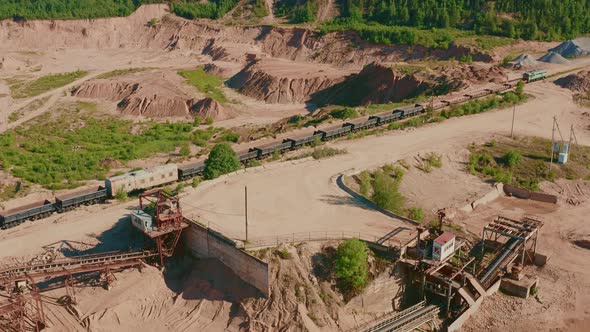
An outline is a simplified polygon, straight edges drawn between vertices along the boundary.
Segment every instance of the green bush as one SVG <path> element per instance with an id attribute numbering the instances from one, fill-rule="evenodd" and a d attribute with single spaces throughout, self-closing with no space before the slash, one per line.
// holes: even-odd
<path id="1" fill-rule="evenodd" d="M 126 191 L 122 188 L 119 188 L 116 192 L 114 197 L 116 200 L 121 201 L 121 202 L 126 200 L 128 196 Z"/>
<path id="2" fill-rule="evenodd" d="M 191 151 L 189 146 L 188 145 L 184 145 L 180 148 L 179 153 L 180 155 L 184 157 L 189 156 Z"/>
<path id="3" fill-rule="evenodd" d="M 358 177 L 359 179 L 360 184 L 360 188 L 359 190 L 361 195 L 366 196 L 364 197 L 369 197 L 369 195 L 371 187 L 371 177 L 370 173 L 366 170 L 360 173 Z"/>
<path id="4" fill-rule="evenodd" d="M 417 207 L 413 207 L 407 210 L 407 217 L 410 219 L 421 222 L 422 221 L 424 220 L 424 212 L 422 208 Z"/>
<path id="5" fill-rule="evenodd" d="M 214 146 L 210 153 L 208 158 L 205 163 L 205 167 L 204 174 L 205 179 L 213 179 L 225 174 L 238 170 L 240 167 L 240 163 L 238 158 L 236 154 L 233 150 L 229 145 L 225 143 L 221 143 Z"/>
<path id="6" fill-rule="evenodd" d="M 240 138 L 240 134 L 232 132 L 228 132 L 222 136 L 222 140 L 224 141 L 236 143 L 238 142 Z"/>
<path id="7" fill-rule="evenodd" d="M 341 109 L 335 110 L 329 113 L 334 118 L 338 119 L 342 119 L 355 118 L 359 116 L 359 113 L 353 108 L 345 108 Z"/>
<path id="8" fill-rule="evenodd" d="M 315 160 L 321 159 L 328 158 L 336 155 L 345 154 L 347 151 L 343 149 L 337 149 L 329 147 L 324 147 L 322 148 L 315 148 L 312 153 L 311 155 Z"/>
<path id="9" fill-rule="evenodd" d="M 335 266 L 336 276 L 338 280 L 338 287 L 345 293 L 359 293 L 368 283 L 368 258 L 369 250 L 366 244 L 359 240 L 354 239 L 352 240 L 348 240 L 339 245 L 336 253 Z"/>
<path id="10" fill-rule="evenodd" d="M 397 213 L 400 213 L 404 204 L 404 199 L 399 190 L 399 184 L 400 180 L 392 178 L 390 175 L 386 174 L 382 171 L 376 171 L 374 175 L 373 184 L 373 193 L 371 200 L 380 207 L 387 210 Z"/>
<path id="11" fill-rule="evenodd" d="M 515 167 L 516 166 L 522 161 L 522 155 L 518 152 L 513 150 L 509 150 L 502 158 L 502 160 L 505 165 L 511 168 Z"/>
<path id="12" fill-rule="evenodd" d="M 515 91 L 518 96 L 522 96 L 524 93 L 524 85 L 525 87 L 524 81 L 521 80 L 517 82 L 516 89 Z"/>
<path id="13" fill-rule="evenodd" d="M 206 125 L 210 125 L 213 124 L 214 121 L 212 117 L 209 116 L 205 118 L 205 123 Z"/>
<path id="14" fill-rule="evenodd" d="M 292 258 L 292 254 L 285 248 L 281 248 L 283 249 L 279 249 L 275 250 L 275 254 L 279 257 L 284 260 L 290 259 Z"/>
<path id="15" fill-rule="evenodd" d="M 200 183 L 203 180 L 199 177 L 194 177 L 196 178 L 193 178 L 191 185 L 193 188 L 197 188 Z"/>

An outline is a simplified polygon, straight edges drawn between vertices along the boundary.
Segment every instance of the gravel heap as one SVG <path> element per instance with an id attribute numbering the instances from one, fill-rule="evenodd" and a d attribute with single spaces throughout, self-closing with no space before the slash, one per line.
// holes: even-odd
<path id="1" fill-rule="evenodd" d="M 522 67 L 529 66 L 533 66 L 538 64 L 538 63 L 533 57 L 526 53 L 519 56 L 512 61 L 514 63 L 517 65 L 524 66 Z"/>
<path id="2" fill-rule="evenodd" d="M 540 58 L 539 57 L 538 61 L 555 64 L 568 64 L 571 62 L 570 61 L 559 54 L 551 51 L 546 54 Z"/>
<path id="3" fill-rule="evenodd" d="M 590 38 L 586 37 L 581 37 L 575 39 L 566 41 L 554 48 L 549 50 L 550 51 L 557 53 L 567 58 L 582 56 L 590 54 Z"/>

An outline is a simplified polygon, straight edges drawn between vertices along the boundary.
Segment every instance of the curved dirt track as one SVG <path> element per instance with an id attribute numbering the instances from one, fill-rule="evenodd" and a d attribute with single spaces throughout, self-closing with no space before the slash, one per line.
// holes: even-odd
<path id="1" fill-rule="evenodd" d="M 335 147 L 348 149 L 348 154 L 320 161 L 313 161 L 266 170 L 262 172 L 248 173 L 228 178 L 223 182 L 204 188 L 200 188 L 183 199 L 186 203 L 184 209 L 188 214 L 197 214 L 234 234 L 244 235 L 243 216 L 243 205 L 244 185 L 249 187 L 249 233 L 250 237 L 284 234 L 306 231 L 357 231 L 380 235 L 400 224 L 377 212 L 365 209 L 335 185 L 334 180 L 337 175 L 346 171 L 370 168 L 412 156 L 419 152 L 435 151 L 445 153 L 462 148 L 473 142 L 482 140 L 493 134 L 502 135 L 509 134 L 512 109 L 454 119 L 406 132 L 393 132 L 377 137 L 369 137 L 359 140 L 332 143 Z M 574 112 L 581 113 L 566 90 L 558 89 L 550 83 L 540 83 L 527 88 L 527 92 L 534 94 L 536 99 L 517 107 L 515 132 L 519 135 L 551 136 L 552 116 L 557 116 L 564 132 L 570 124 L 580 125 Z M 590 136 L 582 128 L 578 128 L 579 144 L 590 144 Z"/>
<path id="2" fill-rule="evenodd" d="M 359 232 L 379 236 L 403 224 L 377 212 L 366 208 L 355 201 L 334 183 L 337 175 L 350 170 L 360 170 L 377 166 L 428 151 L 447 153 L 464 147 L 473 142 L 486 140 L 492 135 L 509 135 L 512 109 L 505 109 L 482 114 L 458 118 L 408 131 L 387 133 L 381 136 L 331 143 L 335 147 L 348 149 L 347 154 L 320 161 L 311 161 L 295 164 L 289 162 L 274 164 L 261 171 L 251 171 L 213 183 L 204 183 L 196 189 L 189 188 L 181 200 L 185 214 L 189 216 L 199 215 L 205 222 L 211 222 L 232 237 L 244 239 L 244 186 L 248 185 L 249 197 L 249 234 L 250 238 L 289 234 L 294 232 L 333 231 Z M 31 223 L 0 233 L 0 257 L 27 255 L 38 251 L 41 245 L 58 241 L 92 239 L 111 228 L 129 212 L 128 208 L 137 204 L 135 200 L 122 204 L 112 204 L 101 206 L 93 206 Z M 579 144 L 590 144 L 590 136 L 580 120 L 581 110 L 573 103 L 569 91 L 557 87 L 551 83 L 539 83 L 527 87 L 527 92 L 534 95 L 535 99 L 517 107 L 515 131 L 517 135 L 551 136 L 552 117 L 556 115 L 565 133 L 572 122 L 576 127 Z"/>

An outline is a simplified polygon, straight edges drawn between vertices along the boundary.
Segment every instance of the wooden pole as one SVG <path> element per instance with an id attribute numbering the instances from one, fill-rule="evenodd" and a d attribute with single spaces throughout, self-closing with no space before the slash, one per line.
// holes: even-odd
<path id="1" fill-rule="evenodd" d="M 245 186 L 245 241 L 248 242 L 248 211 L 247 190 L 247 186 Z"/>

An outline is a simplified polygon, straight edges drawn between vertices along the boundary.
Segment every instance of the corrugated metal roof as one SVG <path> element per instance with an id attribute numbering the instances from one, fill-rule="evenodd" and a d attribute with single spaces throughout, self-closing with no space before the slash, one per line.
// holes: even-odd
<path id="1" fill-rule="evenodd" d="M 453 233 L 449 232 L 444 232 L 444 233 L 435 239 L 434 242 L 435 242 L 442 245 L 446 244 L 446 243 L 455 238 L 455 236 Z"/>

